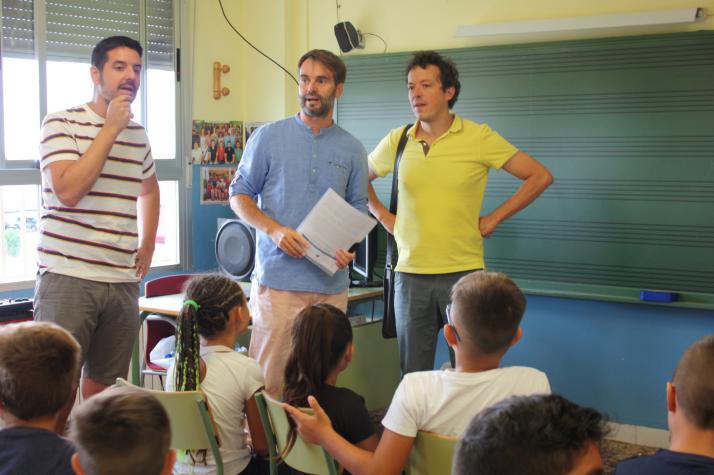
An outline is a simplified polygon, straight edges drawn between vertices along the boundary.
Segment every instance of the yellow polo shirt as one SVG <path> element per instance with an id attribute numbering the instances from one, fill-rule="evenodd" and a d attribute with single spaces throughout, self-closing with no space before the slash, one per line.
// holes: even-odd
<path id="1" fill-rule="evenodd" d="M 486 124 L 479 124 L 455 115 L 451 128 L 435 141 L 426 156 L 419 141 L 415 138 L 416 126 L 408 132 L 408 139 L 400 164 L 398 182 L 398 209 L 395 227 L 395 235 L 399 256 L 396 271 L 423 274 L 451 273 L 484 267 L 483 244 L 478 225 L 489 169 L 502 167 L 518 150 Z M 369 156 L 369 166 L 379 177 L 391 173 L 402 127 L 390 131 Z"/>

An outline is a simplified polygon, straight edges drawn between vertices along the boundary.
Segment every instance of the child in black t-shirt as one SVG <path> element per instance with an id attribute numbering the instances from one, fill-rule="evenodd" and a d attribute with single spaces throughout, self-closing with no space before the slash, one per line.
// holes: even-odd
<path id="1" fill-rule="evenodd" d="M 379 443 L 362 397 L 349 389 L 336 387 L 337 376 L 350 364 L 354 350 L 352 342 L 353 336 L 350 322 L 342 311 L 329 304 L 318 304 L 305 307 L 298 315 L 291 326 L 291 343 L 285 371 L 285 383 L 283 395 L 283 401 L 297 407 L 307 407 L 307 396 L 313 394 L 328 415 L 336 432 L 352 443 L 366 450 L 373 451 Z M 294 441 L 295 431 L 291 430 L 289 437 Z"/>

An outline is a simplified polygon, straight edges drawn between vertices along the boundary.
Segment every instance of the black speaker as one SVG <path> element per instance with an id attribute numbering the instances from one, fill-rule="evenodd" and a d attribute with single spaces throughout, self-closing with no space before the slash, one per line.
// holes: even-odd
<path id="1" fill-rule="evenodd" d="M 356 48 L 362 48 L 364 45 L 362 35 L 354 26 L 350 21 L 337 23 L 334 27 L 334 32 L 340 48 L 342 52 L 346 53 Z"/>
<path id="2" fill-rule="evenodd" d="M 246 223 L 238 219 L 228 219 L 220 227 L 217 233 L 215 243 L 215 251 L 217 263 L 222 271 L 237 280 L 244 281 L 249 281 L 254 267 L 256 250 L 256 245 L 255 230 Z"/>

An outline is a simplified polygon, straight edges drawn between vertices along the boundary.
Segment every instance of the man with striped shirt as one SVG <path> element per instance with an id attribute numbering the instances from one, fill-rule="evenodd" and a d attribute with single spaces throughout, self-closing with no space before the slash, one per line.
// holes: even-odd
<path id="1" fill-rule="evenodd" d="M 40 149 L 43 192 L 43 207 L 38 248 L 38 275 L 35 292 L 35 320 L 54 322 L 69 330 L 82 346 L 82 394 L 85 399 L 103 390 L 118 377 L 127 375 L 131 352 L 139 327 L 138 309 L 139 281 L 148 271 L 152 258 L 159 214 L 159 189 L 148 139 L 144 127 L 132 121 L 131 103 L 136 96 L 140 83 L 142 46 L 131 38 L 117 36 L 104 39 L 94 47 L 90 71 L 95 91 L 92 102 L 48 115 L 43 122 Z"/>

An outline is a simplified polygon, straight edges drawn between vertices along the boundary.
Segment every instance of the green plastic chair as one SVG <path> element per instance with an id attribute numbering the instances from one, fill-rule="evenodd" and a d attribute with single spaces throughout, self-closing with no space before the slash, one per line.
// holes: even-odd
<path id="1" fill-rule="evenodd" d="M 412 447 L 405 471 L 407 475 L 449 475 L 451 472 L 453 455 L 458 438 L 438 434 L 431 432 L 419 431 Z"/>
<path id="2" fill-rule="evenodd" d="M 278 456 L 286 446 L 290 427 L 287 414 L 283 408 L 281 402 L 277 401 L 261 390 L 255 397 L 261 421 L 267 441 L 270 460 L 270 475 L 277 475 Z M 302 472 L 317 475 L 337 475 L 338 471 L 334 460 L 331 455 L 319 446 L 305 441 L 298 435 L 293 446 L 289 452 L 283 456 L 282 460 L 291 467 Z"/>
<path id="3" fill-rule="evenodd" d="M 171 427 L 171 447 L 180 450 L 199 450 L 206 449 L 210 451 L 215 461 L 217 475 L 223 475 L 223 463 L 212 421 L 209 414 L 206 400 L 204 394 L 199 391 L 171 392 L 157 391 L 139 387 L 129 383 L 121 378 L 117 378 L 116 385 L 130 387 L 139 391 L 148 392 L 157 398 L 167 412 Z"/>

